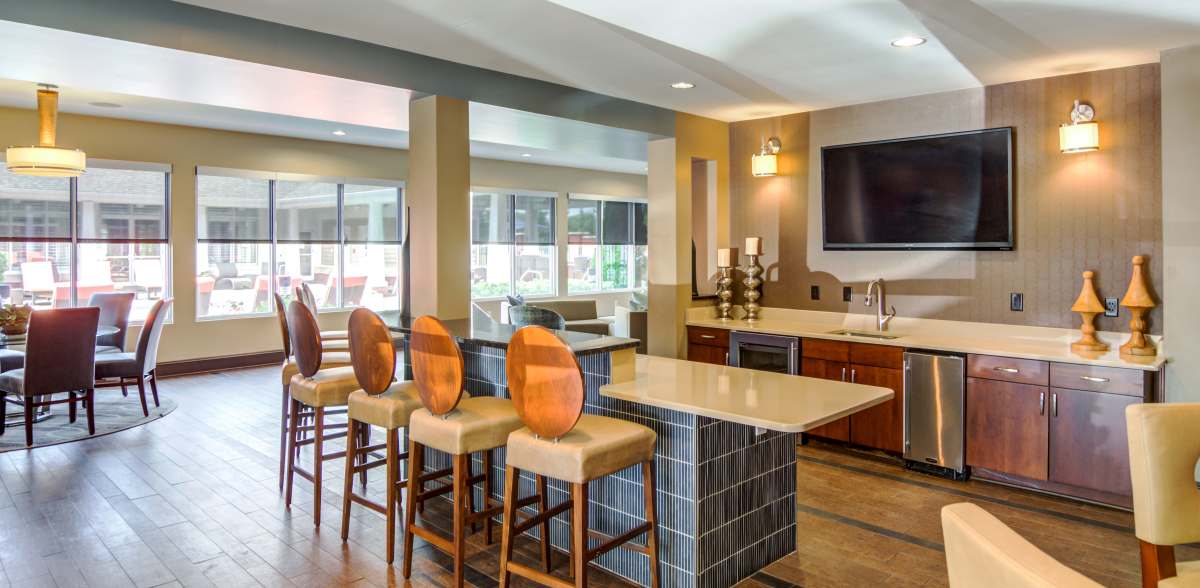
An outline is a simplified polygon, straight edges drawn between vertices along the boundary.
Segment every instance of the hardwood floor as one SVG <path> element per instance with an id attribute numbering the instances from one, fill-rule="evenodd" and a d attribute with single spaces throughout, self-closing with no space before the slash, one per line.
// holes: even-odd
<path id="1" fill-rule="evenodd" d="M 349 544 L 340 542 L 341 461 L 331 462 L 325 480 L 323 526 L 315 533 L 307 513 L 312 503 L 308 483 L 298 479 L 292 513 L 285 512 L 276 485 L 279 395 L 274 367 L 164 379 L 159 390 L 181 404 L 174 413 L 147 426 L 76 443 L 0 454 L 0 586 L 221 586 L 382 586 L 404 584 L 398 569 L 384 563 L 383 517 L 363 509 L 355 509 Z M 1130 514 L 979 482 L 955 483 L 904 471 L 898 466 L 812 444 L 799 449 L 799 550 L 741 585 L 747 586 L 945 585 L 945 575 L 938 510 L 944 504 L 967 500 L 979 503 L 1047 551 L 1108 586 L 1137 585 L 1137 548 Z M 418 542 L 411 586 L 448 586 L 449 556 Z M 495 587 L 499 545 L 484 547 L 481 535 L 475 535 L 468 550 L 468 580 L 477 587 Z M 589 577 L 593 586 L 621 585 L 619 581 L 594 569 Z M 535 543 L 518 541 L 519 560 L 536 561 Z M 432 525 L 447 527 L 446 508 L 435 505 L 429 509 Z M 1200 548 L 1181 548 L 1179 559 L 1200 559 Z M 382 495 L 381 469 L 370 485 L 372 495 Z"/>

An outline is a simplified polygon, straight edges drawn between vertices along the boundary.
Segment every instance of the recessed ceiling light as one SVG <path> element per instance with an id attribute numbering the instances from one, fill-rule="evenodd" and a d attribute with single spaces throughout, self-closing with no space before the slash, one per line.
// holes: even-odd
<path id="1" fill-rule="evenodd" d="M 88 104 L 95 107 L 104 108 L 121 108 L 122 106 L 121 104 L 110 102 L 96 101 L 98 102 L 91 102 Z"/>
<path id="2" fill-rule="evenodd" d="M 532 155 L 531 153 L 523 153 L 522 152 L 521 157 L 525 158 L 529 158 L 533 156 Z"/>
<path id="3" fill-rule="evenodd" d="M 918 46 L 923 44 L 927 41 L 925 38 L 917 36 L 904 36 L 891 41 L 891 46 L 899 48 L 909 48 Z"/>
<path id="4" fill-rule="evenodd" d="M 346 136 L 347 132 L 343 130 L 339 129 L 337 130 L 332 131 L 332 134 L 336 136 Z"/>
<path id="5" fill-rule="evenodd" d="M 676 82 L 671 84 L 671 87 L 675 89 L 691 89 L 695 87 L 695 84 L 693 83 L 681 81 L 682 82 Z"/>

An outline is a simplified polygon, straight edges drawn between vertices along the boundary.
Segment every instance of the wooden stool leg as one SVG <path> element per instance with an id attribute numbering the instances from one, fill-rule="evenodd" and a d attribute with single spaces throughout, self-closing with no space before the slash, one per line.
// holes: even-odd
<path id="1" fill-rule="evenodd" d="M 550 533 L 550 519 L 548 518 L 540 525 L 541 543 L 541 555 L 544 572 L 548 573 L 552 571 Z M 538 496 L 538 510 L 539 514 L 548 511 L 548 486 L 546 476 L 538 475 L 535 477 Z"/>
<path id="2" fill-rule="evenodd" d="M 324 420 L 325 407 L 315 407 L 314 416 L 313 471 L 313 495 L 314 499 L 312 512 L 314 527 L 319 528 L 320 524 L 322 500 L 323 466 Z"/>
<path id="3" fill-rule="evenodd" d="M 409 470 L 404 513 L 405 517 L 404 538 L 404 559 L 402 574 L 404 578 L 409 579 L 411 574 L 414 535 L 413 530 L 416 520 L 418 494 L 423 485 L 419 483 L 423 467 L 424 447 L 410 438 L 408 465 Z"/>
<path id="4" fill-rule="evenodd" d="M 474 484 L 467 484 L 466 489 L 466 513 L 472 513 L 476 512 L 474 496 Z M 469 455 L 467 457 L 464 476 L 465 479 L 472 477 L 472 461 Z M 478 532 L 478 524 L 473 521 L 470 524 L 471 534 Z M 486 509 L 486 500 L 483 505 Z"/>
<path id="5" fill-rule="evenodd" d="M 647 534 L 647 546 L 651 568 L 651 588 L 660 588 L 659 559 L 657 528 L 656 490 L 655 465 L 653 459 L 642 463 L 646 521 L 650 525 Z"/>
<path id="6" fill-rule="evenodd" d="M 1177 576 L 1177 571 L 1173 546 L 1162 546 L 1139 540 L 1142 580 L 1142 586 L 1148 588 L 1154 588 L 1158 586 L 1160 580 Z"/>
<path id="7" fill-rule="evenodd" d="M 501 533 L 501 552 L 499 584 L 500 588 L 506 588 L 511 580 L 511 574 L 508 570 L 508 563 L 512 559 L 513 545 L 513 530 L 516 524 L 515 517 L 519 470 L 511 466 L 506 466 L 503 500 L 504 510 Z"/>
<path id="8" fill-rule="evenodd" d="M 288 446 L 289 412 L 290 395 L 288 386 L 284 385 L 283 388 L 281 412 L 280 430 L 280 434 L 279 485 L 279 490 L 283 492 L 286 466 L 286 455 Z"/>
<path id="9" fill-rule="evenodd" d="M 467 454 L 453 455 L 453 553 L 454 561 L 453 565 L 454 581 L 453 585 L 457 588 L 462 588 L 465 579 L 464 574 L 466 543 L 466 524 L 465 520 L 469 505 L 468 493 L 472 492 L 472 486 L 467 483 L 470 473 L 471 456 Z"/>
<path id="10" fill-rule="evenodd" d="M 398 453 L 399 449 L 398 430 L 389 428 L 386 432 L 386 482 L 387 486 L 386 519 L 387 534 L 386 547 L 386 560 L 390 566 L 394 561 L 397 494 L 397 484 L 400 478 Z"/>
<path id="11" fill-rule="evenodd" d="M 371 426 L 364 423 L 361 428 L 361 437 L 359 445 L 362 447 L 370 446 Z M 363 469 L 360 473 L 360 484 L 364 490 L 364 496 L 366 493 L 366 487 L 368 483 L 367 470 Z M 369 462 L 370 457 L 365 451 L 359 458 L 359 465 L 364 465 Z"/>
<path id="12" fill-rule="evenodd" d="M 491 498 L 491 492 L 493 477 L 493 450 L 488 450 L 483 453 L 483 473 L 484 477 L 482 495 L 482 509 L 487 510 L 490 506 Z M 494 543 L 493 536 L 493 530 L 494 522 L 492 517 L 488 517 L 485 521 L 485 545 L 491 545 Z"/>
<path id="13" fill-rule="evenodd" d="M 343 542 L 347 542 L 350 520 L 350 513 L 352 505 L 351 497 L 353 490 L 354 467 L 357 463 L 358 445 L 357 431 L 359 424 L 352 419 L 348 419 L 347 424 L 344 484 L 343 485 L 343 499 L 341 529 L 341 538 Z"/>
<path id="14" fill-rule="evenodd" d="M 299 402 L 292 400 L 289 395 L 290 405 L 291 409 L 289 413 L 288 440 L 285 491 L 285 508 L 290 509 L 294 479 L 294 470 L 296 455 L 295 447 L 298 440 L 299 412 Z"/>
<path id="15" fill-rule="evenodd" d="M 572 558 L 572 567 L 574 572 L 575 586 L 579 588 L 587 587 L 588 515 L 588 488 L 586 483 L 571 484 L 572 506 L 572 520 L 571 533 L 574 540 Z"/>

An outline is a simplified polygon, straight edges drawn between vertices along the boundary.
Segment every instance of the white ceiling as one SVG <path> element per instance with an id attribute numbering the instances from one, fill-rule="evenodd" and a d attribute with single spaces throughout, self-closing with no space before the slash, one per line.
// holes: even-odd
<path id="1" fill-rule="evenodd" d="M 1200 42 L 1200 0 L 504 0 L 185 0 L 187 3 L 352 38 L 463 63 L 726 120 L 736 120 L 1156 61 L 1162 49 Z M 894 49 L 888 42 L 907 33 L 928 37 L 929 43 L 913 49 Z M 697 84 L 693 90 L 672 90 L 668 84 L 682 79 Z"/>
<path id="2" fill-rule="evenodd" d="M 60 110 L 64 112 L 358 144 L 407 149 L 411 90 L 17 23 L 0 20 L 0 55 L 23 55 L 22 59 L 0 59 L 0 105 L 34 109 L 36 81 L 60 86 Z M 645 175 L 648 134 L 477 103 L 470 104 L 471 153 L 477 157 Z M 121 108 L 107 108 L 93 103 L 117 103 Z M 333 136 L 334 129 L 347 132 L 345 136 Z"/>

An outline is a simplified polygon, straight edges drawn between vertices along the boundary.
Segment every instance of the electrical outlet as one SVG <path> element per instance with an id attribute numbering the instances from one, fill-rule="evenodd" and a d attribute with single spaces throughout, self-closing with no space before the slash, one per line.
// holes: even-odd
<path id="1" fill-rule="evenodd" d="M 1104 298 L 1105 309 L 1104 316 L 1109 317 L 1119 317 L 1119 298 Z"/>
<path id="2" fill-rule="evenodd" d="M 820 287 L 816 285 L 812 285 L 810 288 L 810 296 L 812 300 L 820 300 Z"/>
<path id="3" fill-rule="evenodd" d="M 1023 311 L 1023 293 L 1015 292 L 1010 294 L 1010 311 Z"/>
<path id="4" fill-rule="evenodd" d="M 848 302 L 852 302 L 852 288 L 849 286 L 845 286 L 843 289 L 843 301 Z"/>

